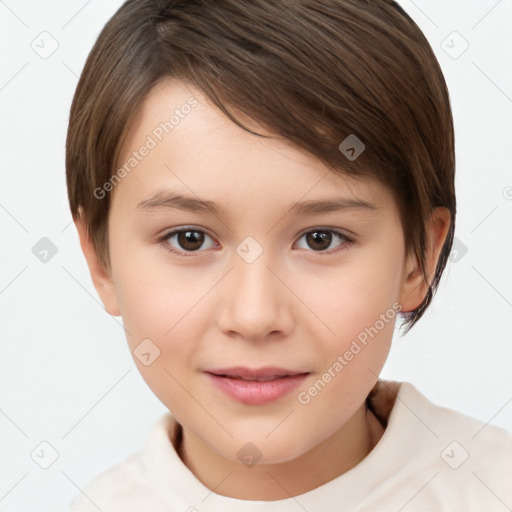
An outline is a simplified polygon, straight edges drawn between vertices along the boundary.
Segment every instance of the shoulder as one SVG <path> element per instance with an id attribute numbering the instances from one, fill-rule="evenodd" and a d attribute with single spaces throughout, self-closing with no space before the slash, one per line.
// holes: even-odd
<path id="1" fill-rule="evenodd" d="M 512 454 L 512 434 L 504 429 L 476 419 L 452 409 L 440 406 L 432 402 L 416 389 L 411 383 L 403 382 L 400 387 L 395 407 L 401 409 L 402 419 L 406 414 L 415 416 L 418 422 L 431 434 L 430 438 L 445 439 L 451 439 L 456 442 L 464 442 L 467 450 L 474 451 L 475 456 L 479 455 L 483 449 L 488 454 L 493 454 L 498 457 Z"/>
<path id="2" fill-rule="evenodd" d="M 155 452 L 163 451 L 166 447 L 162 446 L 167 438 L 167 430 L 170 420 L 169 414 L 165 414 L 154 424 L 142 449 L 134 453 L 118 464 L 104 471 L 94 478 L 79 495 L 75 498 L 70 507 L 69 512 L 96 512 L 102 510 L 113 512 L 125 512 L 143 510 L 147 507 L 155 511 L 162 510 L 162 503 L 154 487 L 154 479 L 152 473 L 152 467 L 155 463 Z"/>
<path id="3" fill-rule="evenodd" d="M 97 512 L 98 508 L 102 510 L 117 511 L 123 497 L 129 494 L 132 498 L 141 492 L 145 486 L 145 473 L 142 462 L 141 452 L 139 451 L 131 455 L 123 461 L 96 476 L 72 503 L 69 512 L 86 512 L 93 511 Z"/>
<path id="4" fill-rule="evenodd" d="M 405 460 L 401 467 L 403 480 L 422 490 L 414 500 L 418 503 L 423 502 L 448 510 L 500 510 L 512 505 L 512 486 L 510 486 L 510 476 L 512 472 L 512 434 L 504 429 L 480 421 L 454 410 L 434 404 L 418 391 L 411 383 L 401 383 L 387 427 L 394 432 L 395 445 L 409 451 L 410 461 Z"/>

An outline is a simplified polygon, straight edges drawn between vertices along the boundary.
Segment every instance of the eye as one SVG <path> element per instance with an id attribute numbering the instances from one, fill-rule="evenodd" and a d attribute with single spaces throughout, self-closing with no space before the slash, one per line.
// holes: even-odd
<path id="1" fill-rule="evenodd" d="M 198 252 L 201 247 L 208 249 L 213 247 L 215 243 L 211 237 L 204 231 L 192 228 L 181 228 L 170 232 L 163 236 L 160 240 L 170 252 L 177 253 L 184 256 L 192 255 L 190 253 Z M 205 243 L 206 240 L 206 247 L 203 247 Z M 211 242 L 207 242 L 209 238 Z"/>
<path id="2" fill-rule="evenodd" d="M 192 256 L 193 253 L 202 252 L 201 249 L 210 249 L 214 247 L 216 243 L 211 236 L 202 230 L 189 227 L 185 228 L 176 229 L 162 236 L 159 241 L 164 244 L 166 249 L 170 252 L 183 256 Z M 304 239 L 309 248 L 313 248 L 313 252 L 330 254 L 348 247 L 355 241 L 337 230 L 329 228 L 316 228 L 305 233 L 300 237 L 299 241 Z"/>
<path id="3" fill-rule="evenodd" d="M 331 253 L 348 247 L 354 242 L 351 238 L 336 230 L 328 228 L 316 228 L 318 229 L 311 230 L 303 234 L 300 239 L 305 239 L 307 245 L 312 248 L 316 252 L 326 252 Z M 341 249 L 332 250 L 333 247 L 341 247 Z M 340 242 L 336 246 L 336 239 Z"/>

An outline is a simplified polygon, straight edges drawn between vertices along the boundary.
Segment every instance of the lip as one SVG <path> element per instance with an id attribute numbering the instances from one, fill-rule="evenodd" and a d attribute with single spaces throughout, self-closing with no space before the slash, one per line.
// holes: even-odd
<path id="1" fill-rule="evenodd" d="M 275 367 L 268 367 L 253 369 L 242 367 L 232 367 L 208 370 L 204 371 L 216 387 L 233 399 L 245 404 L 260 405 L 274 401 L 286 395 L 302 383 L 310 373 Z"/>

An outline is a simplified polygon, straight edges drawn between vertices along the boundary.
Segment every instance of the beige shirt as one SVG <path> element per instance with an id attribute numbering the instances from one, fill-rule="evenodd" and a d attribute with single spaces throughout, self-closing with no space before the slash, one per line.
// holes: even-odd
<path id="1" fill-rule="evenodd" d="M 386 512 L 460 512 L 504 512 L 512 508 L 512 434 L 498 427 L 486 424 L 451 410 L 434 405 L 411 384 L 379 381 L 369 397 L 369 404 L 376 415 L 387 427 L 381 439 L 367 457 L 349 471 L 316 489 L 292 498 L 274 501 L 245 501 L 216 494 L 203 485 L 184 464 L 176 452 L 174 443 L 180 427 L 170 413 L 163 415 L 154 425 L 143 448 L 119 464 L 97 476 L 71 506 L 70 512 L 195 512 L 305 512 L 365 511 Z"/>

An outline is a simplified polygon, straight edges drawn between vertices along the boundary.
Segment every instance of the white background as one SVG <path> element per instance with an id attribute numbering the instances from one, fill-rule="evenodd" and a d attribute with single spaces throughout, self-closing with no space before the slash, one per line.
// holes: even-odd
<path id="1" fill-rule="evenodd" d="M 165 410 L 139 375 L 128 350 L 120 320 L 106 314 L 93 288 L 70 216 L 65 185 L 64 150 L 69 109 L 76 84 L 87 55 L 104 24 L 121 4 L 120 0 L 16 1 L 0 2 L 0 153 L 1 157 L 0 216 L 1 235 L 0 312 L 1 321 L 0 390 L 0 511 L 9 512 L 66 510 L 72 499 L 97 475 L 141 447 L 152 424 Z M 407 336 L 396 339 L 382 376 L 386 378 L 410 381 L 432 401 L 512 431 L 512 148 L 511 139 L 512 101 L 512 0 L 419 0 L 400 3 L 425 33 L 441 63 L 450 91 L 456 129 L 458 217 L 456 235 L 468 250 L 450 263 L 430 310 Z M 56 245 L 58 252 L 45 264 L 35 257 L 31 248 L 44 236 Z M 58 42 L 58 49 L 45 60 L 32 49 L 45 30 Z M 59 453 L 57 461 L 47 469 L 41 469 L 31 457 L 33 451 L 51 456 L 48 446 L 38 447 L 45 440 Z M 462 36 L 470 47 L 456 59 L 463 46 Z"/>

